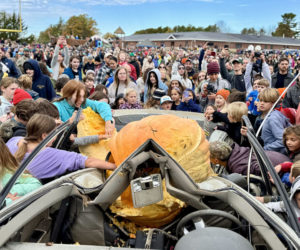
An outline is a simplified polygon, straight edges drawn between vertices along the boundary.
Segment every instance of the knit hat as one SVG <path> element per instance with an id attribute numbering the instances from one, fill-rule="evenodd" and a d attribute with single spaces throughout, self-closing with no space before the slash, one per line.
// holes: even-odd
<path id="1" fill-rule="evenodd" d="M 215 142 L 210 142 L 209 146 L 210 152 L 210 157 L 216 159 L 220 159 L 218 160 L 224 161 L 228 159 L 232 151 L 232 150 L 231 146 L 227 143 L 223 141 L 213 141 Z"/>
<path id="2" fill-rule="evenodd" d="M 86 75 L 87 77 L 88 74 L 92 74 L 95 75 L 95 71 L 93 70 L 87 70 Z"/>
<path id="3" fill-rule="evenodd" d="M 17 90 L 16 88 L 13 98 L 13 104 L 16 105 L 21 101 L 25 99 L 32 99 L 31 95 L 29 93 L 22 89 L 18 88 Z"/>
<path id="4" fill-rule="evenodd" d="M 218 63 L 216 62 L 212 62 L 208 64 L 207 67 L 207 74 L 210 75 L 215 73 L 219 73 L 220 72 L 220 68 Z"/>
<path id="5" fill-rule="evenodd" d="M 153 92 L 152 98 L 156 100 L 160 100 L 161 98 L 162 97 L 167 94 L 165 92 L 163 89 L 156 88 L 158 89 L 155 89 L 154 94 Z"/>
<path id="6" fill-rule="evenodd" d="M 221 95 L 226 101 L 229 95 L 230 95 L 230 91 L 225 89 L 223 89 L 219 90 L 216 94 L 217 97 L 217 95 Z"/>
<path id="7" fill-rule="evenodd" d="M 177 81 L 182 85 L 181 77 L 177 74 L 173 75 L 172 76 L 170 82 L 171 83 L 173 81 Z"/>

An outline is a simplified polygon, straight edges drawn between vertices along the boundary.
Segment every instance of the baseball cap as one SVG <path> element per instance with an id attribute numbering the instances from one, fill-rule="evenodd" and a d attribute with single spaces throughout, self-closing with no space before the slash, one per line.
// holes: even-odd
<path id="1" fill-rule="evenodd" d="M 243 64 L 243 62 L 242 58 L 237 58 L 239 59 L 234 59 L 232 60 L 232 64 L 236 63 L 240 63 Z"/>
<path id="2" fill-rule="evenodd" d="M 170 96 L 166 95 L 164 97 L 163 95 L 160 99 L 160 104 L 163 104 L 165 102 L 173 102 Z"/>
<path id="3" fill-rule="evenodd" d="M 113 55 L 109 52 L 107 52 L 106 54 L 105 52 L 104 58 L 105 58 Z"/>

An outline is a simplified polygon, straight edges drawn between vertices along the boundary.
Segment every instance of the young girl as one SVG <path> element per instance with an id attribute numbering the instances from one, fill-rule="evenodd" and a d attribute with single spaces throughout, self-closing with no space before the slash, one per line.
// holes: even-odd
<path id="1" fill-rule="evenodd" d="M 19 164 L 15 158 L 10 152 L 0 136 L 0 146 L 1 150 L 0 159 L 0 186 L 4 187 L 8 182 L 18 168 Z M 40 187 L 41 183 L 37 179 L 33 177 L 29 174 L 22 174 L 15 183 L 11 190 L 6 199 L 6 205 L 8 205 L 14 200 L 18 199 L 19 197 L 24 195 Z"/>
<path id="2" fill-rule="evenodd" d="M 119 109 L 121 105 L 125 104 L 126 100 L 124 96 L 124 94 L 119 94 L 116 98 L 114 102 L 114 103 L 111 104 L 111 108 L 114 109 Z"/>
<path id="3" fill-rule="evenodd" d="M 183 111 L 198 112 L 202 112 L 200 106 L 195 103 L 196 98 L 194 92 L 191 90 L 193 89 L 186 89 L 183 93 L 183 95 L 181 103 L 178 105 L 177 110 Z"/>
<path id="4" fill-rule="evenodd" d="M 296 160 L 300 160 L 300 125 L 295 125 L 297 126 L 291 126 L 285 129 L 283 135 L 283 143 L 287 149 L 289 154 L 290 159 L 294 161 Z"/>
<path id="5" fill-rule="evenodd" d="M 226 104 L 227 99 L 230 94 L 230 91 L 225 89 L 223 89 L 219 90 L 216 94 L 215 103 L 216 108 L 217 106 L 217 111 L 224 113 L 226 112 L 227 102 Z"/>
<path id="6" fill-rule="evenodd" d="M 78 56 L 72 56 L 70 59 L 70 66 L 64 70 L 63 74 L 64 74 L 68 75 L 70 79 L 74 79 L 78 81 L 82 81 L 82 74 L 81 70 L 79 66 L 80 66 L 80 57 Z"/>
<path id="7" fill-rule="evenodd" d="M 126 102 L 120 106 L 120 109 L 142 109 L 142 107 L 140 103 L 139 103 L 137 98 L 138 96 L 136 90 L 131 88 L 126 90 L 126 94 L 125 96 Z"/>
<path id="8" fill-rule="evenodd" d="M 180 89 L 176 87 L 175 87 L 170 90 L 169 91 L 168 95 L 171 96 L 172 101 L 173 101 L 171 110 L 177 110 L 177 108 L 179 105 L 181 101 L 182 95 L 182 93 Z"/>
<path id="9" fill-rule="evenodd" d="M 169 90 L 175 88 L 175 87 L 180 89 L 181 93 L 184 93 L 182 92 L 186 89 L 185 88 L 182 83 L 181 80 L 181 78 L 177 75 L 173 75 L 170 82 Z"/>
<path id="10" fill-rule="evenodd" d="M 101 91 L 96 91 L 91 95 L 89 97 L 90 100 L 95 100 L 101 102 L 107 102 L 105 103 L 109 104 L 109 99 L 107 95 Z"/>
<path id="11" fill-rule="evenodd" d="M 51 148 L 53 140 L 46 145 L 46 146 L 30 163 L 27 168 L 32 175 L 39 179 L 52 178 L 64 174 L 68 171 L 75 171 L 86 167 L 112 170 L 116 168 L 116 165 L 95 158 L 87 157 L 77 153 Z M 38 146 L 41 141 L 45 139 L 48 135 L 56 126 L 55 120 L 47 115 L 35 114 L 29 121 L 26 127 L 27 131 L 26 137 L 14 137 L 7 142 L 7 145 L 11 153 L 15 155 L 16 159 L 20 162 L 27 158 L 30 153 Z"/>

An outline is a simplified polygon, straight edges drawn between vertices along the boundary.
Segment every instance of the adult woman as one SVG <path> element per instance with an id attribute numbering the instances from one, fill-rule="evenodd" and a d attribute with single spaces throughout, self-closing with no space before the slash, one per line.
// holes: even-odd
<path id="1" fill-rule="evenodd" d="M 1 150 L 0 159 L 0 183 L 3 188 L 8 182 L 19 166 L 19 164 L 7 147 L 1 137 L 0 138 L 0 146 Z M 14 200 L 36 189 L 41 186 L 41 183 L 35 178 L 28 174 L 22 174 L 18 179 L 10 190 L 10 192 L 8 196 L 7 194 L 6 201 L 6 205 L 8 205 Z"/>
<path id="2" fill-rule="evenodd" d="M 70 59 L 70 63 L 69 67 L 64 70 L 63 74 L 64 74 L 68 75 L 70 79 L 73 79 L 82 81 L 82 73 L 80 67 L 79 69 L 80 63 L 80 57 L 78 56 L 72 56 Z"/>
<path id="3" fill-rule="evenodd" d="M 0 104 L 1 102 L 0 111 L 0 117 L 7 114 L 8 113 L 10 113 L 10 108 L 13 106 L 11 102 L 12 102 L 15 90 L 19 87 L 18 83 L 16 78 L 8 77 L 1 79 L 0 87 L 2 94 L 0 97 Z"/>
<path id="4" fill-rule="evenodd" d="M 186 88 L 192 89 L 192 83 L 190 79 L 188 78 L 188 74 L 186 70 L 184 65 L 180 64 L 179 63 L 178 68 L 177 74 L 181 77 L 181 81 L 182 85 Z"/>
<path id="5" fill-rule="evenodd" d="M 85 108 L 90 107 L 102 117 L 105 121 L 105 126 L 106 134 L 111 135 L 114 129 L 114 126 L 112 120 L 112 115 L 110 107 L 107 103 L 90 100 L 86 98 L 86 90 L 85 85 L 80 82 L 75 80 L 71 80 L 63 87 L 62 91 L 63 95 L 58 101 L 53 103 L 57 108 L 59 112 L 60 118 L 63 122 L 67 121 L 72 115 L 76 109 L 80 108 Z"/>
<path id="6" fill-rule="evenodd" d="M 94 158 L 84 156 L 80 154 L 73 152 L 51 148 L 52 142 L 49 143 L 32 161 L 28 166 L 27 169 L 32 175 L 39 179 L 52 178 L 64 174 L 68 171 L 75 171 L 87 167 L 91 168 L 108 169 L 112 170 L 116 167 L 114 164 Z M 8 148 L 15 156 L 18 161 L 24 160 L 38 145 L 41 141 L 45 139 L 47 136 L 56 126 L 55 120 L 49 116 L 40 114 L 35 114 L 29 121 L 26 127 L 27 131 L 26 137 L 14 137 L 10 140 L 7 143 Z"/>
<path id="7" fill-rule="evenodd" d="M 70 58 L 69 55 L 69 51 L 67 45 L 66 39 L 64 37 L 60 36 L 58 39 L 51 62 L 51 68 L 53 71 L 53 79 L 56 80 L 57 80 L 59 75 L 61 75 L 64 71 L 64 69 L 68 67 Z M 63 54 L 59 53 L 59 51 L 62 46 L 63 50 Z"/>
<path id="8" fill-rule="evenodd" d="M 151 97 L 156 89 L 159 88 L 167 92 L 168 88 L 168 86 L 163 83 L 161 79 L 161 75 L 159 70 L 158 69 L 154 69 L 148 72 L 147 79 L 145 83 L 144 92 L 144 103 L 146 103 L 149 97 Z"/>
<path id="9" fill-rule="evenodd" d="M 125 90 L 128 88 L 132 88 L 136 90 L 137 92 L 137 85 L 129 79 L 129 75 L 126 68 L 124 67 L 119 67 L 116 72 L 115 74 L 114 81 L 108 88 L 108 95 L 111 103 L 113 103 L 114 102 L 116 97 L 120 94 L 125 94 Z"/>

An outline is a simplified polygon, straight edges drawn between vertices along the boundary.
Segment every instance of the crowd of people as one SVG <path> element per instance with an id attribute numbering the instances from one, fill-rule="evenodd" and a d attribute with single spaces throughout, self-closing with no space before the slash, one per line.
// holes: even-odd
<path id="1" fill-rule="evenodd" d="M 300 77 L 293 79 L 298 75 L 300 68 L 300 57 L 297 51 L 292 52 L 276 51 L 248 51 L 236 52 L 226 48 L 218 49 L 211 47 L 206 43 L 199 49 L 187 49 L 147 48 L 130 50 L 95 48 L 88 46 L 73 47 L 68 45 L 65 37 L 60 36 L 55 46 L 47 45 L 22 45 L 9 41 L 3 41 L 0 45 L 0 86 L 1 90 L 0 123 L 0 137 L 1 148 L 5 148 L 0 155 L 0 174 L 2 187 L 6 183 L 17 167 L 59 123 L 73 120 L 78 108 L 90 107 L 105 120 L 105 135 L 98 135 L 82 139 L 72 135 L 69 140 L 75 145 L 86 145 L 110 137 L 114 131 L 113 111 L 117 109 L 156 109 L 202 113 L 205 120 L 203 128 L 208 139 L 213 130 L 221 130 L 226 132 L 233 142 L 210 142 L 211 165 L 222 165 L 225 174 L 233 173 L 246 174 L 250 147 L 247 137 L 247 129 L 242 122 L 242 116 L 247 115 L 256 133 L 263 122 L 263 125 L 257 137 L 288 190 L 295 182 L 299 183 L 300 167 Z M 53 149 L 50 142 L 40 155 L 31 162 L 26 175 L 22 177 L 15 188 L 16 193 L 10 193 L 6 200 L 8 204 L 22 195 L 36 188 L 45 179 L 59 176 L 67 172 L 86 167 L 105 169 L 114 169 L 118 167 L 111 163 L 84 156 L 79 153 Z M 293 189 L 291 198 L 295 205 L 295 210 L 300 219 L 300 189 Z M 273 211 L 278 211 L 278 206 L 270 202 L 278 201 L 279 197 L 257 197 L 258 201 L 265 202 Z M 261 175 L 256 157 L 252 157 L 250 174 Z M 279 100 L 280 96 L 291 83 L 292 85 Z"/>

